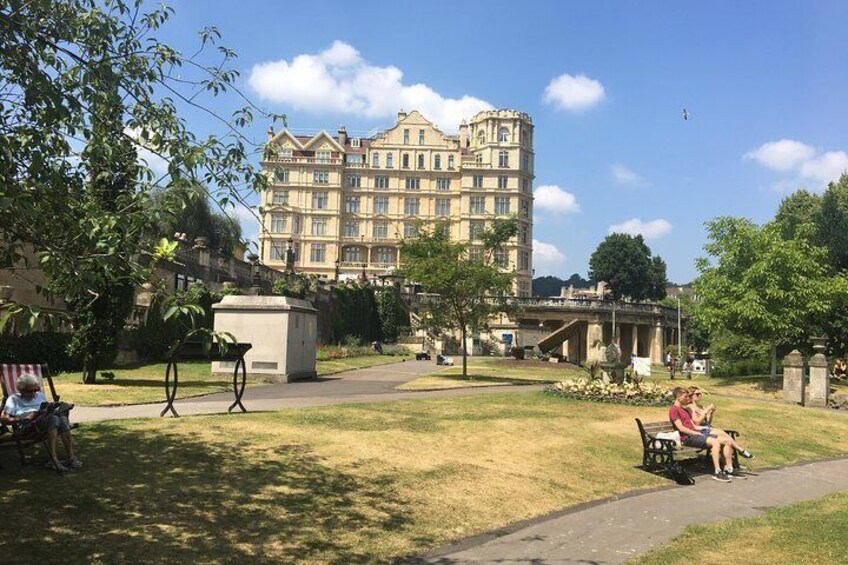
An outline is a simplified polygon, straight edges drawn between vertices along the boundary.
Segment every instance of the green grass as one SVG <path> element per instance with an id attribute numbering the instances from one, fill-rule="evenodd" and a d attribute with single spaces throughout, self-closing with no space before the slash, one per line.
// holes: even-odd
<path id="1" fill-rule="evenodd" d="M 19 469 L 12 450 L 0 450 L 5 504 L 10 508 L 38 508 L 37 512 L 15 512 L 14 527 L 0 529 L 0 546 L 19 561 L 49 562 L 60 554 L 65 562 L 244 562 L 381 563 L 436 547 L 452 540 L 590 500 L 642 487 L 670 484 L 666 479 L 637 469 L 642 449 L 633 419 L 660 420 L 668 414 L 666 409 L 588 403 L 551 397 L 538 392 L 513 392 L 493 395 L 325 407 L 265 413 L 111 422 L 87 425 L 75 432 L 85 467 L 60 479 L 37 466 Z M 848 453 L 848 421 L 844 414 L 734 398 L 717 398 L 719 424 L 742 431 L 744 443 L 757 454 L 756 465 L 769 466 Z"/>
<path id="2" fill-rule="evenodd" d="M 462 356 L 453 356 L 455 366 L 425 375 L 397 387 L 400 390 L 433 390 L 500 385 L 553 383 L 564 379 L 584 377 L 588 374 L 581 369 L 567 364 L 555 364 L 534 360 L 520 360 L 485 357 L 469 357 L 467 362 L 468 378 L 462 378 Z"/>
<path id="3" fill-rule="evenodd" d="M 107 369 L 115 374 L 114 380 L 107 380 L 98 375 L 97 383 L 93 385 L 82 384 L 81 373 L 64 373 L 53 376 L 57 392 L 64 401 L 87 406 L 103 406 L 159 402 L 165 400 L 164 380 L 167 365 L 163 363 Z M 212 375 L 210 362 L 183 362 L 178 365 L 179 375 L 178 399 L 232 390 L 232 376 Z M 387 355 L 368 355 L 359 357 L 317 362 L 316 369 L 319 376 L 332 374 L 354 369 L 370 367 L 399 362 L 403 357 Z M 266 379 L 249 377 L 248 387 L 267 383 Z"/>
<path id="4" fill-rule="evenodd" d="M 739 563 L 756 563 L 760 565 L 807 564 L 826 565 L 845 562 L 848 548 L 848 493 L 840 493 L 819 499 L 770 510 L 758 517 L 733 520 L 718 524 L 692 526 L 670 544 L 631 562 L 640 565 L 726 564 L 730 555 L 731 561 Z"/>

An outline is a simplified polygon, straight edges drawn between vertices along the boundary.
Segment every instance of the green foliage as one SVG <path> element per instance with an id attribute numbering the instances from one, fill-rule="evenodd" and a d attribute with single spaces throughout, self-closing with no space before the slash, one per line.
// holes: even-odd
<path id="1" fill-rule="evenodd" d="M 377 302 L 373 288 L 369 285 L 360 283 L 351 283 L 336 286 L 333 290 L 333 334 L 338 340 L 341 335 L 346 339 L 354 339 L 362 343 L 369 343 L 373 341 L 382 341 L 383 337 Z"/>
<path id="2" fill-rule="evenodd" d="M 82 360 L 70 355 L 71 334 L 60 332 L 33 332 L 24 335 L 0 337 L 0 363 L 38 363 L 47 364 L 52 373 L 74 371 L 82 368 Z"/>
<path id="3" fill-rule="evenodd" d="M 311 284 L 308 276 L 301 274 L 290 274 L 285 277 L 277 279 L 273 285 L 273 293 L 277 295 L 294 298 L 305 299 L 308 293 L 311 289 Z"/>
<path id="4" fill-rule="evenodd" d="M 178 232 L 185 233 L 189 242 L 200 236 L 208 238 L 208 247 L 219 252 L 226 257 L 232 256 L 235 246 L 239 244 L 241 237 L 241 226 L 236 220 L 222 213 L 212 211 L 206 190 L 195 186 L 181 192 L 184 204 L 180 211 L 166 218 L 161 228 L 161 233 L 168 235 Z"/>
<path id="5" fill-rule="evenodd" d="M 403 328 L 408 328 L 410 324 L 408 311 L 400 296 L 399 288 L 392 286 L 383 288 L 379 291 L 378 298 L 378 308 L 383 338 L 386 342 L 396 342 L 400 332 Z"/>
<path id="6" fill-rule="evenodd" d="M 816 222 L 822 211 L 822 197 L 802 189 L 788 196 L 781 202 L 774 220 L 779 227 L 780 233 L 784 239 L 793 239 L 797 237 L 810 237 L 815 236 Z"/>
<path id="7" fill-rule="evenodd" d="M 606 282 L 614 301 L 626 297 L 639 302 L 648 299 L 659 300 L 665 297 L 666 275 L 666 264 L 659 256 L 653 257 L 650 249 L 645 243 L 641 235 L 633 236 L 627 234 L 616 233 L 608 235 L 592 255 L 589 264 L 589 277 L 593 280 Z"/>
<path id="8" fill-rule="evenodd" d="M 401 248 L 405 263 L 400 273 L 411 281 L 421 284 L 426 293 L 437 295 L 427 302 L 422 318 L 428 326 L 460 330 L 463 356 L 463 376 L 467 376 L 467 354 L 465 337 L 468 331 L 478 331 L 484 326 L 491 315 L 509 310 L 504 296 L 511 292 L 514 273 L 504 271 L 496 264 L 495 253 L 517 234 L 518 227 L 515 219 L 495 221 L 482 235 L 483 251 L 478 259 L 470 257 L 468 244 L 451 241 L 445 230 L 439 229 L 438 224 L 433 230 L 419 230 L 418 238 L 402 240 Z"/>
<path id="9" fill-rule="evenodd" d="M 821 199 L 821 205 L 815 216 L 816 242 L 826 248 L 830 264 L 837 270 L 848 270 L 848 174 L 843 174 L 838 182 L 830 184 Z"/>
<path id="10" fill-rule="evenodd" d="M 770 368 L 769 360 L 767 359 L 739 359 L 731 361 L 717 362 L 711 370 L 710 377 L 720 378 L 737 377 L 765 375 L 769 374 Z"/>
<path id="11" fill-rule="evenodd" d="M 545 276 L 534 278 L 532 282 L 532 295 L 545 297 L 554 296 L 559 296 L 562 287 L 572 286 L 576 289 L 585 289 L 590 288 L 594 285 L 593 281 L 583 279 L 578 273 L 574 273 L 568 279 L 564 280 L 554 276 Z"/>

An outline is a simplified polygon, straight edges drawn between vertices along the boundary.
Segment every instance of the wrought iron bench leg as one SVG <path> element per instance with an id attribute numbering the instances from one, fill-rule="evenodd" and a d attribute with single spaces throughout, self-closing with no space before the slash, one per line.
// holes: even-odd
<path id="1" fill-rule="evenodd" d="M 233 389 L 235 400 L 232 405 L 229 405 L 228 412 L 232 412 L 234 408 L 239 407 L 242 412 L 247 412 L 241 401 L 243 396 L 246 384 L 246 363 L 244 357 L 240 357 L 236 362 L 233 375 Z M 239 367 L 241 367 L 241 381 L 239 384 L 238 379 Z"/>
<path id="2" fill-rule="evenodd" d="M 165 388 L 167 404 L 160 414 L 160 417 L 164 417 L 169 410 L 172 413 L 173 417 L 179 417 L 179 415 L 175 409 L 173 404 L 176 397 L 178 385 L 178 371 L 176 362 L 172 361 L 169 361 L 166 371 Z M 170 378 L 172 367 L 173 369 L 174 377 L 172 383 Z"/>

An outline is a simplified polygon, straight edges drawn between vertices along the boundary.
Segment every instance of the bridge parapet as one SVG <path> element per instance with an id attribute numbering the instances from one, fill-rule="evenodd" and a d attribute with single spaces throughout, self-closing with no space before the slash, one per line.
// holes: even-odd
<path id="1" fill-rule="evenodd" d="M 509 299 L 509 303 L 521 307 L 524 311 L 545 310 L 596 311 L 611 312 L 613 308 L 613 301 L 597 299 L 582 299 L 554 297 L 550 298 L 516 298 Z M 670 317 L 677 317 L 677 310 L 659 304 L 645 303 L 617 302 L 615 311 L 623 313 L 635 313 L 658 314 Z"/>

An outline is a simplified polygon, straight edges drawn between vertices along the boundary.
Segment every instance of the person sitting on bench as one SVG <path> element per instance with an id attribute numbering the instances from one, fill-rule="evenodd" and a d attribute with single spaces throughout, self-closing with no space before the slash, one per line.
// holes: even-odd
<path id="1" fill-rule="evenodd" d="M 18 392 L 8 397 L 0 415 L 5 422 L 21 425 L 21 433 L 26 433 L 27 427 L 33 423 L 41 410 L 42 403 L 47 403 L 46 397 L 41 391 L 38 378 L 34 375 L 27 373 L 20 375 L 16 381 L 16 388 Z M 70 431 L 71 427 L 67 415 L 62 415 L 51 413 L 45 420 L 44 424 L 47 430 L 47 447 L 50 461 L 48 462 L 52 469 L 60 472 L 68 470 L 59 460 L 57 454 L 57 437 L 61 437 L 68 457 L 66 464 L 73 468 L 82 467 L 82 462 L 76 457 Z"/>
<path id="2" fill-rule="evenodd" d="M 714 467 L 713 479 L 722 482 L 731 482 L 730 476 L 739 472 L 734 469 L 732 464 L 733 448 L 725 439 L 704 434 L 695 426 L 689 414 L 684 407 L 690 403 L 690 398 L 687 389 L 680 387 L 675 387 L 672 392 L 675 400 L 669 410 L 669 419 L 676 430 L 680 433 L 683 445 L 700 449 L 709 449 Z M 725 465 L 722 469 L 721 460 L 724 455 Z"/>
<path id="3" fill-rule="evenodd" d="M 721 437 L 726 437 L 727 440 L 739 454 L 748 459 L 753 459 L 754 455 L 746 449 L 741 447 L 729 434 L 723 430 L 712 425 L 712 421 L 716 408 L 714 404 L 710 404 L 706 407 L 700 404 L 703 393 L 696 385 L 688 388 L 689 397 L 691 402 L 684 407 L 690 415 L 694 424 L 700 429 L 703 434 Z"/>

